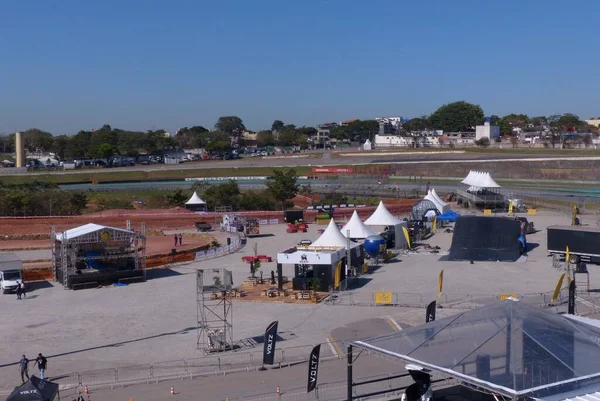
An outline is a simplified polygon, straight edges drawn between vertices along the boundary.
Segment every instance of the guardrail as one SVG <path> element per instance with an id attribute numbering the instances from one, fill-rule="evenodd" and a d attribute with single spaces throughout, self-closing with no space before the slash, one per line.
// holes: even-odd
<path id="1" fill-rule="evenodd" d="M 196 252 L 195 261 L 200 261 L 207 260 L 233 253 L 239 250 L 245 245 L 245 241 L 238 235 L 237 238 L 234 238 L 229 245 L 226 245 L 212 249 Z"/>
<path id="2" fill-rule="evenodd" d="M 120 367 L 81 372 L 73 372 L 64 374 L 51 378 L 52 381 L 58 383 L 61 390 L 79 389 L 87 385 L 89 389 L 110 388 L 121 387 L 127 385 L 145 383 L 157 383 L 163 380 L 192 378 L 202 376 L 213 376 L 236 372 L 258 370 L 263 364 L 263 349 L 246 352 L 237 352 L 191 359 L 183 359 Z M 306 362 L 314 344 L 275 349 L 274 366 L 284 367 Z M 322 343 L 320 360 L 325 361 L 345 357 L 344 353 L 339 353 L 328 343 Z M 339 350 L 345 347 L 338 347 Z"/>

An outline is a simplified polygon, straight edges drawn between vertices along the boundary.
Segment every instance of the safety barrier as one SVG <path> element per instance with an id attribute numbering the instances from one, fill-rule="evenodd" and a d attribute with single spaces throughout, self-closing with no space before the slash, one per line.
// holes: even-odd
<path id="1" fill-rule="evenodd" d="M 195 261 L 201 261 L 210 259 L 222 256 L 233 253 L 240 249 L 244 244 L 240 237 L 232 239 L 231 244 L 215 248 L 209 249 L 206 251 L 202 251 L 196 252 L 195 257 Z"/>

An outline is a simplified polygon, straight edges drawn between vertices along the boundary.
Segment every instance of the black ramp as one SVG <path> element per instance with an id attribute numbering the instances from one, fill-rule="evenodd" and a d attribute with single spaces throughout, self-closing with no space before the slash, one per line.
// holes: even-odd
<path id="1" fill-rule="evenodd" d="M 516 261 L 521 256 L 519 243 L 518 239 L 521 233 L 520 226 L 520 222 L 512 218 L 500 217 L 470 216 L 464 216 L 457 219 L 455 227 L 449 255 L 450 260 L 489 261 Z"/>

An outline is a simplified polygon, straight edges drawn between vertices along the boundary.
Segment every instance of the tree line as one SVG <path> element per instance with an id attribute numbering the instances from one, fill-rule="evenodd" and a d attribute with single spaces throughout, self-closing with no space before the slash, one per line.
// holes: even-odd
<path id="1" fill-rule="evenodd" d="M 22 132 L 25 149 L 29 154 L 53 152 L 61 160 L 84 158 L 109 158 L 116 155 L 133 157 L 143 154 L 155 154 L 178 148 L 203 148 L 210 152 L 228 152 L 235 146 L 245 146 L 243 133 L 247 131 L 242 119 L 236 116 L 222 116 L 211 130 L 202 126 L 183 127 L 174 135 L 168 135 L 165 130 L 133 131 L 125 130 L 105 125 L 96 130 L 80 131 L 73 135 L 54 135 L 49 132 L 34 128 Z M 410 135 L 424 131 L 441 130 L 445 132 L 459 132 L 472 131 L 474 127 L 484 122 L 484 111 L 479 105 L 459 101 L 442 106 L 430 115 L 403 121 L 397 132 L 400 135 Z M 503 117 L 491 115 L 491 123 L 500 126 L 501 136 L 512 136 L 518 131 L 526 132 L 547 131 L 556 132 L 580 132 L 597 133 L 597 128 L 586 123 L 574 114 L 567 113 L 560 115 L 530 117 L 524 114 L 509 114 Z M 310 138 L 318 132 L 315 127 L 299 127 L 275 119 L 270 128 L 258 131 L 250 142 L 261 147 L 274 146 L 307 148 L 310 144 Z M 332 126 L 330 130 L 329 136 L 338 140 L 357 141 L 363 142 L 379 132 L 379 122 L 375 120 L 354 120 L 346 124 Z M 7 154 L 15 152 L 15 134 L 5 136 L 0 136 L 0 152 Z"/>
<path id="2" fill-rule="evenodd" d="M 0 216 L 62 216 L 79 215 L 86 208 L 87 202 L 87 197 L 85 193 L 60 190 L 56 184 L 37 182 L 15 185 L 7 185 L 0 182 Z"/>

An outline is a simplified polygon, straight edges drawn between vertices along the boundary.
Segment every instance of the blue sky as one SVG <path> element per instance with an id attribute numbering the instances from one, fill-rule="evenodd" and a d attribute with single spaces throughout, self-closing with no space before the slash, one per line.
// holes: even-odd
<path id="1" fill-rule="evenodd" d="M 411 117 L 429 114 L 442 104 L 461 99 L 481 105 L 487 115 L 521 112 L 534 116 L 571 112 L 586 118 L 600 114 L 600 33 L 600 2 L 596 0 L 569 2 L 550 0 L 504 1 L 458 0 L 389 1 L 377 0 L 268 0 L 158 1 L 153 0 L 51 1 L 1 1 L 0 7 L 0 134 L 35 127 L 58 133 L 73 133 L 105 124 L 130 129 L 164 128 L 172 131 L 182 126 L 202 125 L 212 127 L 220 115 L 239 115 L 250 129 L 269 128 L 274 118 L 301 126 L 353 118 L 367 119 L 379 116 Z"/>

